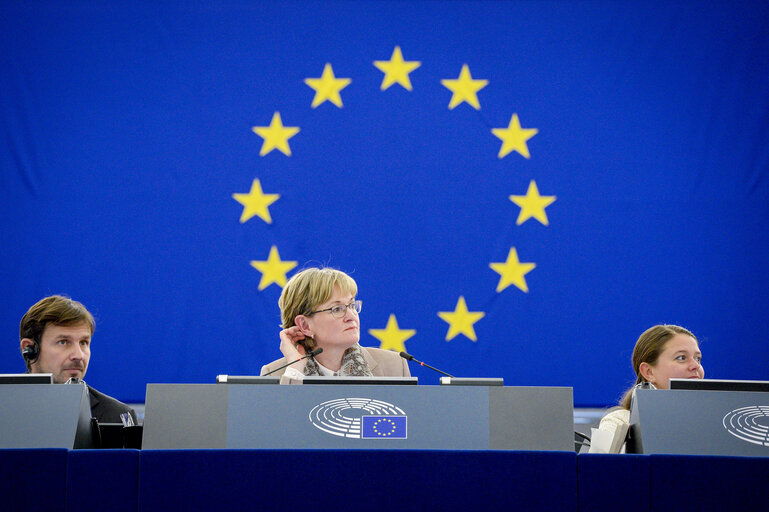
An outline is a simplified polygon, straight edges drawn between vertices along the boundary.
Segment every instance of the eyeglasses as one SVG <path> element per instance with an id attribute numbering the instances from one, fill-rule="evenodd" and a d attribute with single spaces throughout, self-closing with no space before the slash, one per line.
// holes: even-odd
<path id="1" fill-rule="evenodd" d="M 362 300 L 356 300 L 346 305 L 336 305 L 326 309 L 311 312 L 306 316 L 309 316 L 318 313 L 329 311 L 333 317 L 338 319 L 344 316 L 348 308 L 356 313 L 360 313 L 362 308 Z"/>

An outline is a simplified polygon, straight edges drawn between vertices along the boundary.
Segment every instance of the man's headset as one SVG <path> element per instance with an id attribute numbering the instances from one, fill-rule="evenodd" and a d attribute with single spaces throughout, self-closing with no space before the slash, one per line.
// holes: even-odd
<path id="1" fill-rule="evenodd" d="M 32 364 L 38 359 L 40 350 L 37 341 L 33 340 L 33 344 L 26 347 L 21 351 L 21 353 L 24 359 L 28 364 Z"/>

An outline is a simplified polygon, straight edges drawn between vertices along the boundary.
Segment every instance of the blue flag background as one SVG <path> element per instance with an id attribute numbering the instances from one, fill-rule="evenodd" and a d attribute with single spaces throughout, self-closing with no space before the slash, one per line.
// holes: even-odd
<path id="1" fill-rule="evenodd" d="M 16 334 L 22 313 L 45 294 L 64 293 L 84 303 L 98 319 L 87 382 L 123 400 L 142 402 L 147 382 L 213 382 L 216 374 L 257 374 L 261 365 L 278 357 L 280 281 L 307 265 L 329 265 L 352 274 L 359 286 L 363 345 L 405 349 L 420 359 L 458 376 L 504 377 L 506 384 L 573 386 L 576 406 L 611 405 L 634 379 L 629 359 L 637 335 L 655 323 L 677 323 L 698 335 L 708 377 L 769 380 L 769 242 L 769 5 L 765 2 L 261 2 L 218 0 L 209 2 L 5 2 L 0 9 L 0 233 L 1 237 L 0 372 L 23 372 Z M 437 384 L 437 374 L 412 366 L 421 383 Z"/>
<path id="2" fill-rule="evenodd" d="M 361 438 L 366 439 L 374 439 L 378 438 L 393 439 L 407 439 L 407 428 L 408 420 L 407 416 L 361 416 Z"/>

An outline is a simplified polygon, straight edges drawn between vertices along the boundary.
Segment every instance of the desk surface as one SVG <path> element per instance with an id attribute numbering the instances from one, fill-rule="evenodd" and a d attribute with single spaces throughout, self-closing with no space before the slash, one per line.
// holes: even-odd
<path id="1" fill-rule="evenodd" d="M 555 387 L 397 386 L 337 385 L 331 386 L 292 386 L 204 384 L 148 384 L 145 414 L 143 447 L 149 449 L 242 448 L 309 449 L 362 449 L 573 450 L 572 388 Z M 397 435 L 365 437 L 365 420 L 375 417 L 387 418 L 400 417 Z"/>

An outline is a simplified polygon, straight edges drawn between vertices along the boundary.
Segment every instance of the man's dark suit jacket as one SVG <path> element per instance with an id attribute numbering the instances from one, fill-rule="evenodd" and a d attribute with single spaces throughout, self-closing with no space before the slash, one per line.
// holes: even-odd
<path id="1" fill-rule="evenodd" d="M 127 412 L 132 416 L 135 425 L 139 424 L 134 410 L 129 407 L 125 404 L 113 398 L 98 391 L 89 385 L 88 387 L 91 411 L 92 417 L 96 418 L 99 423 L 121 423 L 120 414 Z"/>

